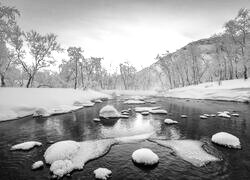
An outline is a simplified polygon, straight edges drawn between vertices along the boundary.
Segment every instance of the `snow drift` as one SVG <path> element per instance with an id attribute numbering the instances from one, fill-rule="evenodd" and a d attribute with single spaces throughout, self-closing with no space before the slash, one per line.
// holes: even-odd
<path id="1" fill-rule="evenodd" d="M 198 85 L 194 85 L 180 88 L 173 89 L 166 92 L 165 96 L 168 97 L 182 98 L 197 99 L 219 100 L 231 101 L 246 102 L 250 102 L 250 79 L 245 80 L 241 79 L 237 79 L 233 80 L 228 80 L 222 81 L 220 86 L 219 87 L 218 82 L 213 82 L 203 83 Z"/>
<path id="2" fill-rule="evenodd" d="M 49 116 L 53 114 L 57 114 L 64 113 L 84 107 L 85 105 L 92 104 L 91 100 L 100 98 L 108 98 L 111 96 L 96 91 L 90 90 L 86 90 L 86 91 L 70 89 L 56 88 L 0 88 L 0 121 L 10 120 L 30 115 L 39 116 Z"/>

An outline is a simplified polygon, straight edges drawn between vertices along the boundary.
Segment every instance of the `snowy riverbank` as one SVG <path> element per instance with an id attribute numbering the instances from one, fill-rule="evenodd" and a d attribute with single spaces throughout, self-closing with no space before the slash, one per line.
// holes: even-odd
<path id="1" fill-rule="evenodd" d="M 39 114 L 48 116 L 52 114 L 56 114 L 68 112 L 81 108 L 85 106 L 89 106 L 93 105 L 92 100 L 105 98 L 109 98 L 110 96 L 106 94 L 91 90 L 86 90 L 86 91 L 70 89 L 50 88 L 0 88 L 0 121 L 4 121 L 35 114 L 39 116 Z"/>
<path id="2" fill-rule="evenodd" d="M 214 82 L 204 83 L 198 85 L 194 85 L 170 90 L 164 94 L 166 97 L 183 98 L 194 99 L 198 99 L 219 100 L 229 101 L 246 102 L 250 102 L 250 79 L 246 80 L 240 79 L 235 79 L 237 80 L 232 80 L 222 81 L 220 86 L 219 87 L 218 82 Z"/>

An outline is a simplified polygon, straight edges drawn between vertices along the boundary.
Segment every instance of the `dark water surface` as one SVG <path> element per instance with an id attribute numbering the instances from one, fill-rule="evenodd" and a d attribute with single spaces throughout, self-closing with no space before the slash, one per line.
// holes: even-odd
<path id="1" fill-rule="evenodd" d="M 80 141 L 112 137 L 126 136 L 149 132 L 154 130 L 159 137 L 169 139 L 187 139 L 200 140 L 209 144 L 210 148 L 214 149 L 213 155 L 223 159 L 219 162 L 213 162 L 203 167 L 198 168 L 176 156 L 167 148 L 148 141 L 113 146 L 108 154 L 95 160 L 88 162 L 82 171 L 74 171 L 70 177 L 65 177 L 62 179 L 94 179 L 93 170 L 99 167 L 106 167 L 112 171 L 112 179 L 202 179 L 250 179 L 250 105 L 240 103 L 190 100 L 184 100 L 161 98 L 154 98 L 158 102 L 154 104 L 139 105 L 141 106 L 160 106 L 171 114 L 165 115 L 155 115 L 143 116 L 133 111 L 129 119 L 120 119 L 112 123 L 106 124 L 93 122 L 93 118 L 98 117 L 98 113 L 101 107 L 107 104 L 112 104 L 119 110 L 136 107 L 133 105 L 125 105 L 119 100 L 112 100 L 98 104 L 93 107 L 87 108 L 74 112 L 68 114 L 39 119 L 25 118 L 13 121 L 5 122 L 0 123 L 0 180 L 11 179 L 15 180 L 19 179 L 23 180 L 50 179 L 51 175 L 47 166 L 40 170 L 32 171 L 31 166 L 35 161 L 42 160 L 44 152 L 51 142 L 56 142 L 62 140 L 71 140 Z M 147 147 L 151 149 L 159 156 L 160 160 L 159 164 L 154 168 L 143 168 L 135 166 L 131 160 L 131 155 L 137 148 Z M 224 148 L 213 144 L 210 141 L 212 135 L 221 131 L 229 132 L 239 137 L 243 148 L 242 150 L 236 150 Z M 15 144 L 32 140 L 36 140 L 43 143 L 43 147 L 37 147 L 29 151 L 9 151 L 10 147 Z M 207 119 L 200 119 L 199 115 L 206 113 L 210 114 L 225 110 L 230 111 L 235 111 L 240 114 L 240 117 L 233 117 L 230 119 L 215 117 L 211 117 Z M 169 118 L 179 121 L 179 124 L 170 126 L 163 123 L 165 118 Z M 181 113 L 189 116 L 186 119 L 180 118 Z"/>

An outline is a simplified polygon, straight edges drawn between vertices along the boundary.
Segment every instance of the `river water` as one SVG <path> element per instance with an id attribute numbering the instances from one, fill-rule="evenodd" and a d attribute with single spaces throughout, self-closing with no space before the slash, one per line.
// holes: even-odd
<path id="1" fill-rule="evenodd" d="M 41 170 L 32 171 L 31 166 L 35 161 L 44 160 L 43 155 L 46 149 L 54 142 L 62 140 L 71 140 L 80 141 L 113 137 L 120 137 L 133 135 L 155 131 L 158 137 L 166 139 L 187 139 L 198 140 L 209 143 L 210 148 L 214 149 L 213 155 L 222 159 L 222 161 L 210 163 L 203 167 L 196 167 L 177 156 L 169 149 L 149 141 L 118 145 L 113 146 L 109 152 L 104 156 L 92 161 L 88 162 L 81 171 L 75 171 L 69 176 L 64 177 L 63 179 L 94 179 L 93 170 L 99 167 L 105 167 L 113 171 L 111 179 L 156 179 L 224 179 L 250 179 L 250 105 L 241 103 L 212 101 L 173 99 L 165 98 L 154 98 L 157 104 L 145 104 L 140 106 L 160 106 L 168 111 L 169 115 L 153 115 L 143 116 L 133 111 L 129 119 L 120 119 L 107 124 L 101 122 L 97 123 L 92 120 L 98 116 L 99 109 L 107 104 L 112 104 L 119 110 L 137 107 L 138 105 L 124 105 L 120 99 L 106 101 L 102 103 L 70 113 L 46 118 L 40 118 L 34 119 L 31 117 L 0 123 L 0 180 L 8 179 L 19 180 L 51 179 L 51 175 L 48 164 Z M 148 147 L 159 156 L 160 160 L 159 164 L 153 168 L 146 168 L 135 166 L 131 159 L 132 152 L 141 147 Z M 242 150 L 234 150 L 215 145 L 210 142 L 211 136 L 216 133 L 223 131 L 228 132 L 240 138 L 242 146 Z M 9 151 L 10 147 L 15 144 L 32 140 L 36 140 L 42 142 L 43 146 L 35 148 L 29 151 Z M 238 112 L 241 116 L 228 119 L 217 117 L 211 117 L 207 119 L 200 119 L 199 116 L 205 113 L 210 114 L 225 110 Z M 173 125 L 167 125 L 163 122 L 165 118 L 169 118 L 179 121 L 179 124 Z M 188 116 L 188 118 L 181 118 L 182 113 Z"/>

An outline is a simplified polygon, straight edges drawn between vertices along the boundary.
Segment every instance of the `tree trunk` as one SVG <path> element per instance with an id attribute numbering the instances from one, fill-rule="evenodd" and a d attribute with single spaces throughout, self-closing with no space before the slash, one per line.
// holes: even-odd
<path id="1" fill-rule="evenodd" d="M 28 83 L 27 81 L 26 88 L 29 88 L 32 80 L 32 76 L 29 76 Z"/>
<path id="2" fill-rule="evenodd" d="M 248 79 L 247 71 L 247 67 L 248 66 L 244 65 L 244 72 L 243 73 L 245 81 L 247 79 Z"/>
<path id="3" fill-rule="evenodd" d="M 0 74 L 1 78 L 1 87 L 5 87 L 6 85 L 5 80 L 5 76 L 2 74 Z"/>

